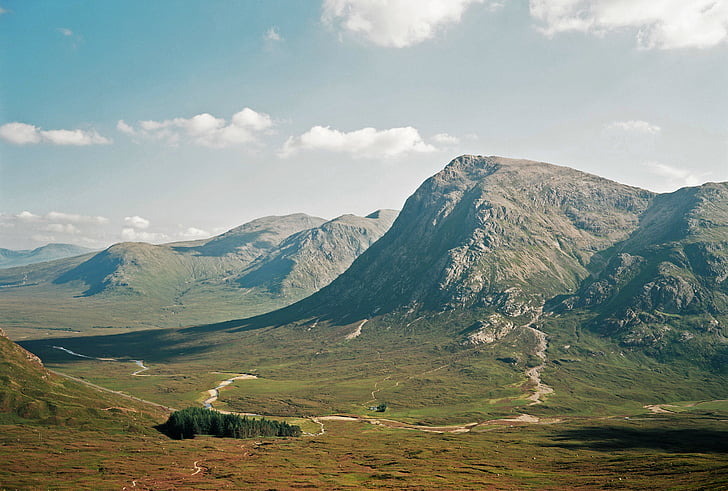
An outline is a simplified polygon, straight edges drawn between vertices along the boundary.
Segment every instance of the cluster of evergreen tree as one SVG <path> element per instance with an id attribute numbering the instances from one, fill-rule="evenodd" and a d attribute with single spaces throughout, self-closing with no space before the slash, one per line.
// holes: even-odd
<path id="1" fill-rule="evenodd" d="M 192 407 L 173 412 L 165 423 L 159 427 L 162 432 L 174 439 L 182 439 L 193 438 L 198 434 L 206 434 L 221 437 L 244 438 L 263 436 L 292 436 L 296 437 L 301 435 L 301 430 L 299 426 L 280 421 L 242 417 L 234 414 L 225 414 L 212 410 L 196 407 Z"/>

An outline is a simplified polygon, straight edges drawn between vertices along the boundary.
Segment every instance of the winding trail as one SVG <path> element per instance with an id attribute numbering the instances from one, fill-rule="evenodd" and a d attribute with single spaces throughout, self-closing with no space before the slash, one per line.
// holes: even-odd
<path id="1" fill-rule="evenodd" d="M 200 461 L 195 461 L 193 465 L 194 469 L 195 469 L 193 473 L 191 474 L 192 476 L 196 475 L 204 470 L 204 467 L 199 466 L 198 463 Z"/>
<path id="2" fill-rule="evenodd" d="M 554 389 L 541 381 L 541 374 L 545 367 L 545 363 L 547 359 L 546 351 L 548 346 L 548 339 L 546 334 L 532 326 L 541 318 L 543 311 L 541 306 L 531 320 L 531 321 L 521 327 L 531 332 L 537 340 L 536 350 L 535 355 L 541 360 L 541 364 L 535 367 L 526 370 L 525 374 L 528 380 L 524 386 L 525 390 L 530 384 L 533 388 L 529 388 L 526 390 L 533 390 L 532 394 L 525 399 L 531 401 L 528 406 L 531 406 L 543 403 L 542 397 L 554 393 Z"/>
<path id="3" fill-rule="evenodd" d="M 219 397 L 220 391 L 222 388 L 232 384 L 235 380 L 246 380 L 255 379 L 259 378 L 255 375 L 249 374 L 240 374 L 225 380 L 221 382 L 215 387 L 207 391 L 210 397 L 209 397 L 203 401 L 203 406 L 207 409 L 214 410 L 213 403 L 217 401 Z"/>
<path id="4" fill-rule="evenodd" d="M 51 347 L 65 352 L 73 356 L 88 359 L 109 362 L 107 361 L 120 362 L 126 362 L 126 360 L 119 360 L 115 358 L 102 358 L 90 356 L 78 353 L 64 347 L 55 345 Z M 148 375 L 139 375 L 143 372 L 150 369 L 144 365 L 143 360 L 129 360 L 136 364 L 140 369 L 135 371 L 130 375 L 135 376 L 150 376 Z"/>
<path id="5" fill-rule="evenodd" d="M 350 340 L 355 338 L 362 334 L 362 327 L 367 323 L 369 319 L 364 319 L 354 331 L 346 336 L 345 338 L 346 340 Z"/>

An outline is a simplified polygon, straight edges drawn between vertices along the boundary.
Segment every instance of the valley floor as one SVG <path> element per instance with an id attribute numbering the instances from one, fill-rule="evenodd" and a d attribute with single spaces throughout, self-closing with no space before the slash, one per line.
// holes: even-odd
<path id="1" fill-rule="evenodd" d="M 728 489 L 728 422 L 709 415 L 657 415 L 634 419 L 586 419 L 551 425 L 528 425 L 524 423 L 486 427 L 465 434 L 435 434 L 327 419 L 325 433 L 301 438 L 237 440 L 205 437 L 175 442 L 157 434 L 105 434 L 89 429 L 52 428 L 26 425 L 5 425 L 0 432 L 0 489 L 60 488 L 65 489 L 291 489 L 306 488 L 329 489 L 607 489 Z M 314 423 L 303 421 L 305 431 L 315 430 Z"/>

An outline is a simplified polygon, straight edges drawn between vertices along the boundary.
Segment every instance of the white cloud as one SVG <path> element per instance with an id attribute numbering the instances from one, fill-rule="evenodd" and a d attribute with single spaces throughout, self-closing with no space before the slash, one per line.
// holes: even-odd
<path id="1" fill-rule="evenodd" d="M 53 211 L 51 211 L 44 216 L 44 218 L 50 221 L 65 222 L 75 223 L 94 224 L 100 225 L 109 223 L 109 219 L 102 216 L 92 216 L 68 213 Z"/>
<path id="2" fill-rule="evenodd" d="M 530 0 L 530 13 L 540 24 L 541 31 L 550 36 L 560 32 L 573 31 L 588 32 L 600 35 L 613 31 L 628 28 L 636 30 L 636 36 L 639 47 L 645 49 L 710 48 L 728 39 L 728 0 Z"/>
<path id="3" fill-rule="evenodd" d="M 463 13 L 471 4 L 482 3 L 483 0 L 390 0 L 386 1 L 358 0 L 324 0 L 323 5 L 322 22 L 335 26 L 358 35 L 362 35 L 370 41 L 380 46 L 402 48 L 422 42 L 433 37 L 446 26 L 460 22 Z"/>
<path id="4" fill-rule="evenodd" d="M 21 220 L 28 221 L 39 219 L 40 217 L 28 211 L 22 211 L 22 212 L 14 216 L 17 218 Z"/>
<path id="5" fill-rule="evenodd" d="M 1 7 L 0 8 L 0 15 L 2 15 L 9 12 L 9 11 Z"/>
<path id="6" fill-rule="evenodd" d="M 97 144 L 110 144 L 111 140 L 102 136 L 95 130 L 83 130 L 79 129 L 71 130 L 43 130 L 33 125 L 16 122 L 12 122 L 0 126 L 0 138 L 10 143 L 19 145 L 45 143 L 60 145 L 85 146 Z"/>
<path id="7" fill-rule="evenodd" d="M 59 233 L 72 234 L 77 234 L 81 232 L 77 227 L 72 224 L 64 224 L 54 223 L 46 226 L 44 230 L 51 232 Z"/>
<path id="8" fill-rule="evenodd" d="M 283 41 L 283 39 L 278 31 L 277 27 L 273 26 L 267 30 L 263 38 L 267 41 L 274 42 L 278 42 Z"/>
<path id="9" fill-rule="evenodd" d="M 49 130 L 40 132 L 44 140 L 53 144 L 60 145 L 84 146 L 98 144 L 110 144 L 111 140 L 102 136 L 94 130 L 86 131 L 77 129 L 75 130 Z"/>
<path id="10" fill-rule="evenodd" d="M 194 239 L 206 238 L 211 236 L 212 234 L 204 230 L 198 228 L 192 227 L 188 227 L 179 234 L 180 237 L 187 240 Z"/>
<path id="11" fill-rule="evenodd" d="M 124 218 L 124 223 L 129 226 L 136 229 L 146 229 L 151 225 L 149 220 L 139 216 L 129 216 Z"/>
<path id="12" fill-rule="evenodd" d="M 161 242 L 166 241 L 170 238 L 166 234 L 142 231 L 136 229 L 131 227 L 122 228 L 121 235 L 122 241 L 137 242 Z"/>
<path id="13" fill-rule="evenodd" d="M 63 35 L 69 37 L 74 35 L 73 31 L 67 28 L 58 28 L 57 30 Z"/>
<path id="14" fill-rule="evenodd" d="M 249 108 L 245 108 L 239 112 L 233 115 L 229 123 L 208 113 L 199 114 L 190 118 L 177 118 L 160 121 L 147 120 L 139 122 L 137 129 L 120 119 L 117 124 L 117 129 L 126 134 L 137 137 L 162 141 L 171 145 L 176 145 L 183 141 L 198 145 L 215 148 L 223 148 L 238 144 L 251 143 L 257 142 L 260 136 L 275 126 L 270 116 L 264 113 L 259 113 Z"/>
<path id="15" fill-rule="evenodd" d="M 8 142 L 19 145 L 40 143 L 41 139 L 39 128 L 28 124 L 16 122 L 12 122 L 0 126 L 0 138 Z"/>
<path id="16" fill-rule="evenodd" d="M 460 143 L 460 138 L 450 135 L 446 133 L 440 133 L 433 136 L 432 138 L 435 142 L 447 145 L 455 145 Z"/>
<path id="17" fill-rule="evenodd" d="M 287 157 L 303 150 L 321 150 L 348 153 L 355 157 L 377 158 L 382 157 L 393 157 L 412 152 L 427 152 L 434 151 L 435 147 L 424 142 L 419 134 L 418 130 L 412 127 L 403 127 L 380 130 L 372 128 L 366 128 L 349 132 L 342 132 L 328 127 L 314 126 L 307 132 L 297 137 L 290 137 L 285 143 L 280 153 L 281 157 Z"/>
<path id="18" fill-rule="evenodd" d="M 135 134 L 135 130 L 129 125 L 122 120 L 119 120 L 116 127 L 120 131 L 126 134 L 133 135 Z"/>
<path id="19" fill-rule="evenodd" d="M 0 226 L 3 230 L 2 238 L 5 243 L 14 245 L 10 247 L 22 248 L 35 247 L 40 243 L 61 242 L 87 245 L 93 247 L 101 247 L 108 244 L 105 234 L 109 221 L 106 217 L 84 215 L 54 211 L 43 214 L 36 214 L 26 210 L 16 214 L 0 213 Z"/>
<path id="20" fill-rule="evenodd" d="M 620 130 L 630 132 L 641 133 L 651 135 L 656 135 L 661 132 L 661 128 L 658 126 L 642 120 L 630 120 L 628 121 L 615 121 L 605 126 L 606 130 Z"/>
<path id="21" fill-rule="evenodd" d="M 696 186 L 701 184 L 706 174 L 697 174 L 685 168 L 679 168 L 656 162 L 647 162 L 645 165 L 652 174 L 665 178 L 663 183 L 653 186 L 651 188 L 664 192 L 673 190 L 677 188 L 688 186 Z"/>

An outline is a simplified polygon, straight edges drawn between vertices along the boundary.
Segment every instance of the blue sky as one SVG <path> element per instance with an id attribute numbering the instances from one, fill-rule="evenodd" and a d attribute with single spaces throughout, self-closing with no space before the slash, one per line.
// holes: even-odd
<path id="1" fill-rule="evenodd" d="M 136 1 L 44 1 L 0 0 L 0 247 L 31 248 L 53 241 L 97 247 L 124 240 L 163 242 L 209 236 L 261 216 L 300 212 L 330 218 L 346 213 L 366 214 L 378 208 L 399 208 L 420 183 L 458 155 L 468 153 L 526 158 L 564 165 L 661 192 L 728 177 L 728 0 L 398 0 Z"/>

